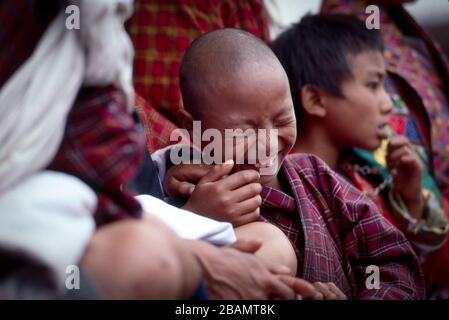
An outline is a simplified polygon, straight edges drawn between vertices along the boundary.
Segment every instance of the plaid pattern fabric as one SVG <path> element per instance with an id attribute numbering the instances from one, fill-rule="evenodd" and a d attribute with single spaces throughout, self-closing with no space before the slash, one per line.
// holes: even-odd
<path id="1" fill-rule="evenodd" d="M 29 58 L 40 38 L 59 10 L 60 3 L 56 0 L 45 1 L 45 4 L 37 0 L 18 0 L 16 1 L 0 1 L 0 19 L 1 23 L 0 34 L 0 43 L 2 44 L 0 48 L 0 88 L 6 82 L 23 62 Z"/>
<path id="2" fill-rule="evenodd" d="M 76 176 L 88 184 L 97 194 L 99 202 L 95 216 L 98 225 L 127 217 L 140 217 L 141 211 L 140 206 L 130 193 L 121 190 L 121 186 L 131 180 L 140 168 L 144 147 L 143 133 L 137 127 L 132 115 L 128 111 L 123 93 L 112 86 L 101 88 L 86 88 L 82 89 L 68 118 L 65 135 L 58 152 L 48 169 L 64 172 Z"/>
<path id="3" fill-rule="evenodd" d="M 142 120 L 145 129 L 146 137 L 146 144 L 148 152 L 151 154 L 157 150 L 162 148 L 170 144 L 176 143 L 179 141 L 170 141 L 170 135 L 173 130 L 177 129 L 177 126 L 174 124 L 155 109 L 149 104 L 139 95 L 135 92 L 135 107 L 138 113 Z M 185 137 L 186 141 L 188 141 L 189 137 Z"/>
<path id="4" fill-rule="evenodd" d="M 283 216 L 295 216 L 297 213 L 297 207 L 295 199 L 282 191 L 264 185 L 261 192 L 262 201 L 261 212 L 263 213 L 261 220 L 275 224 L 279 221 L 283 221 Z M 302 253 L 305 248 L 301 245 L 304 243 L 299 220 L 293 219 L 283 224 L 278 224 L 278 227 L 286 234 L 291 234 L 296 233 L 295 237 L 296 241 L 292 243 L 297 259 L 297 269 L 298 271 L 302 269 L 303 257 Z M 302 239 L 299 242 L 298 239 Z"/>
<path id="5" fill-rule="evenodd" d="M 315 156 L 297 154 L 288 156 L 284 162 L 281 173 L 288 183 L 285 187 L 289 188 L 293 193 L 296 205 L 296 212 L 284 209 L 279 209 L 279 213 L 275 214 L 263 210 L 268 203 L 264 203 L 261 211 L 263 216 L 274 223 L 283 231 L 302 254 L 302 269 L 297 273 L 308 281 L 334 282 L 349 298 L 364 299 L 423 299 L 425 293 L 423 276 L 419 262 L 411 246 L 402 233 L 388 222 L 379 212 L 376 206 L 359 191 L 334 172 L 321 160 Z M 380 289 L 368 289 L 365 283 L 367 275 L 366 268 L 370 265 L 378 266 L 380 271 Z M 279 197 L 271 205 L 284 201 L 286 197 Z"/>
<path id="6" fill-rule="evenodd" d="M 153 128 L 168 125 L 167 117 L 176 125 L 180 125 L 177 121 L 177 112 L 182 106 L 178 72 L 181 58 L 185 50 L 195 38 L 206 32 L 227 27 L 239 28 L 250 32 L 268 42 L 269 40 L 267 20 L 262 0 L 248 0 L 244 1 L 228 0 L 135 0 L 135 12 L 127 25 L 135 48 L 134 69 L 134 82 L 136 90 L 155 110 L 161 113 L 157 115 L 153 110 L 148 118 L 147 128 Z M 159 136 L 159 140 L 150 145 L 150 151 L 166 146 L 160 143 L 168 142 L 168 130 L 163 130 Z"/>

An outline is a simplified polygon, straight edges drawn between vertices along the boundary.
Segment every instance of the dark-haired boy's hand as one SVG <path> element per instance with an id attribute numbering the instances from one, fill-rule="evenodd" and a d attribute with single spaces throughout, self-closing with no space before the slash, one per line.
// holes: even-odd
<path id="1" fill-rule="evenodd" d="M 231 161 L 223 164 L 214 166 L 199 180 L 189 198 L 183 209 L 191 211 L 213 218 L 217 220 L 230 222 L 235 226 L 246 224 L 258 220 L 260 213 L 260 207 L 262 200 L 260 194 L 262 187 L 259 182 L 260 174 L 254 170 L 244 170 L 231 174 L 234 163 Z"/>
<path id="2" fill-rule="evenodd" d="M 387 165 L 392 176 L 395 191 L 401 196 L 411 215 L 415 218 L 419 219 L 422 215 L 424 203 L 421 186 L 423 169 L 421 161 L 418 155 L 414 150 L 409 140 L 403 136 L 396 136 L 391 139 L 388 145 L 387 152 Z"/>

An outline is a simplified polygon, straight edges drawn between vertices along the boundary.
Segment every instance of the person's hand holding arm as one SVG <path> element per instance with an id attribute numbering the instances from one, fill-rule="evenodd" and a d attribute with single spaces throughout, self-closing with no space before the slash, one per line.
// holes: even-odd
<path id="1" fill-rule="evenodd" d="M 258 250 L 261 244 L 256 241 L 240 241 L 236 243 L 231 247 L 215 247 L 200 241 L 192 241 L 189 246 L 200 262 L 208 291 L 212 299 L 225 299 L 230 300 L 241 299 L 245 300 L 262 299 L 324 299 L 323 295 L 314 286 L 305 280 L 289 276 L 289 269 L 286 267 L 251 254 Z"/>

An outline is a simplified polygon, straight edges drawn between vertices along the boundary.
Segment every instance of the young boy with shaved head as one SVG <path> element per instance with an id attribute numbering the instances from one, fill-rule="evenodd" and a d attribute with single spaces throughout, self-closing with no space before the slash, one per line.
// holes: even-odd
<path id="1" fill-rule="evenodd" d="M 410 245 L 401 232 L 384 219 L 375 205 L 362 194 L 330 169 L 321 159 L 311 155 L 287 155 L 296 141 L 296 123 L 288 79 L 280 63 L 270 49 L 258 39 L 244 31 L 232 29 L 223 29 L 205 34 L 192 43 L 187 50 L 181 63 L 180 80 L 185 110 L 180 113 L 184 127 L 191 132 L 193 120 L 200 120 L 202 132 L 213 127 L 225 136 L 225 129 L 277 129 L 277 140 L 265 135 L 256 135 L 256 146 L 264 146 L 271 156 L 268 160 L 258 156 L 254 163 L 249 159 L 251 145 L 246 141 L 244 145 L 245 163 L 236 165 L 235 151 L 231 160 L 225 151 L 221 161 L 226 163 L 213 166 L 182 164 L 171 168 L 167 173 L 165 184 L 168 193 L 189 196 L 184 208 L 221 220 L 231 221 L 235 226 L 247 227 L 244 237 L 264 237 L 250 227 L 254 221 L 263 220 L 275 225 L 285 233 L 293 245 L 297 260 L 297 275 L 319 286 L 325 283 L 334 283 L 328 292 L 342 292 L 350 299 L 421 299 L 424 295 L 424 286 L 422 274 L 418 261 Z M 377 276 L 366 279 L 375 269 Z M 186 184 L 193 184 L 195 188 L 185 188 Z M 260 175 L 261 171 L 272 173 L 268 175 Z M 278 247 L 278 251 L 284 251 L 285 247 Z"/>

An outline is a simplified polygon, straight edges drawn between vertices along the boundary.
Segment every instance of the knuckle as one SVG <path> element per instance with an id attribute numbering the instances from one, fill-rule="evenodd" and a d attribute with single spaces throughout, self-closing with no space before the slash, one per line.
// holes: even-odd
<path id="1" fill-rule="evenodd" d="M 205 185 L 205 188 L 209 189 L 212 192 L 219 195 L 219 199 L 221 199 L 226 196 L 225 195 L 224 191 L 221 185 L 222 184 L 216 183 L 209 183 Z"/>
<path id="2" fill-rule="evenodd" d="M 260 194 L 261 190 L 262 192 L 262 188 L 261 184 L 257 183 L 255 183 L 251 185 L 251 193 L 254 194 Z"/>
<path id="3" fill-rule="evenodd" d="M 224 206 L 224 208 L 229 208 L 229 204 L 231 200 L 231 199 L 228 194 L 223 194 L 219 199 L 220 204 Z"/>
<path id="4" fill-rule="evenodd" d="M 255 205 L 256 203 L 257 207 L 260 207 L 262 203 L 262 197 L 259 195 L 258 195 L 255 200 Z"/>
<path id="5" fill-rule="evenodd" d="M 257 179 L 257 172 L 248 170 L 244 170 L 246 171 L 242 171 L 242 178 L 244 182 L 248 183 L 253 181 Z"/>
<path id="6" fill-rule="evenodd" d="M 235 211 L 230 208 L 226 208 L 223 212 L 223 213 L 225 217 L 225 218 L 230 220 L 231 219 L 235 216 Z"/>
<path id="7" fill-rule="evenodd" d="M 254 217 L 257 218 L 261 217 L 260 216 L 260 208 L 257 208 L 254 213 Z"/>

